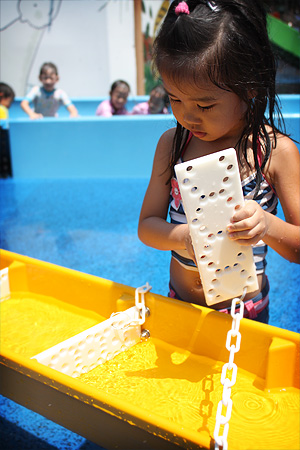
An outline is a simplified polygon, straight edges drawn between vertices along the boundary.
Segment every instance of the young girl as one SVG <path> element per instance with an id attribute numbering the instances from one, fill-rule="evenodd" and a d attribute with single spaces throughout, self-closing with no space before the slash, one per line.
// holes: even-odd
<path id="1" fill-rule="evenodd" d="M 169 99 L 167 93 L 162 85 L 157 85 L 151 90 L 150 95 L 149 101 L 140 103 L 134 106 L 132 113 L 134 115 L 139 114 L 143 115 L 154 114 L 168 114 L 169 112 L 168 108 L 169 104 Z"/>
<path id="2" fill-rule="evenodd" d="M 274 112 L 278 109 L 275 94 L 275 64 L 266 29 L 266 15 L 260 0 L 188 0 L 184 2 L 173 1 L 154 44 L 154 64 L 160 75 L 169 97 L 174 115 L 177 120 L 177 128 L 169 130 L 163 134 L 159 141 L 154 159 L 152 174 L 141 211 L 138 231 L 140 239 L 146 244 L 159 249 L 172 251 L 170 270 L 170 297 L 206 306 L 205 298 L 196 266 L 188 228 L 174 171 L 174 164 L 210 154 L 233 146 L 237 153 L 243 191 L 246 201 L 244 206 L 236 211 L 227 227 L 228 236 L 243 245 L 252 245 L 260 289 L 245 296 L 245 317 L 268 323 L 268 300 L 269 284 L 265 273 L 267 246 L 271 247 L 282 256 L 292 262 L 300 263 L 300 231 L 300 160 L 298 148 L 284 133 L 280 133 L 274 122 Z M 229 313 L 231 300 L 214 305 L 214 309 Z M 285 221 L 276 217 L 278 198 L 284 211 Z M 166 221 L 169 205 L 171 224 Z"/>
<path id="3" fill-rule="evenodd" d="M 122 80 L 116 80 L 112 85 L 109 93 L 111 99 L 102 101 L 98 107 L 97 106 L 96 115 L 101 116 L 110 117 L 114 115 L 127 115 L 128 113 L 125 105 L 126 105 L 129 93 L 130 93 L 130 86 L 126 81 Z"/>
<path id="4" fill-rule="evenodd" d="M 55 64 L 48 62 L 42 65 L 40 70 L 39 79 L 43 86 L 36 86 L 32 88 L 21 103 L 21 107 L 28 115 L 32 119 L 37 119 L 45 117 L 56 117 L 59 107 L 63 104 L 67 109 L 69 111 L 70 117 L 77 117 L 78 113 L 76 108 L 63 90 L 55 87 L 56 84 L 59 80 L 58 70 Z M 32 101 L 34 109 L 29 106 Z"/>

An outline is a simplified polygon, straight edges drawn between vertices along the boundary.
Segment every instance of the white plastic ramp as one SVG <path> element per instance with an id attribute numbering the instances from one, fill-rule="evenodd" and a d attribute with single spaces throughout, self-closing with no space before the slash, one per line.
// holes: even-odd
<path id="1" fill-rule="evenodd" d="M 42 364 L 75 378 L 91 370 L 97 366 L 113 358 L 121 352 L 141 341 L 141 328 L 139 311 L 135 306 L 123 312 L 114 314 L 108 319 L 36 355 L 32 357 Z"/>
<path id="2" fill-rule="evenodd" d="M 226 232 L 226 228 L 236 208 L 243 205 L 244 201 L 240 179 L 238 164 L 235 149 L 231 148 L 216 153 L 175 165 L 175 169 L 182 200 L 188 223 L 196 259 L 204 291 L 207 304 L 212 305 L 244 294 L 245 287 L 249 293 L 259 288 L 258 284 L 251 246 L 243 246 L 229 239 Z"/>

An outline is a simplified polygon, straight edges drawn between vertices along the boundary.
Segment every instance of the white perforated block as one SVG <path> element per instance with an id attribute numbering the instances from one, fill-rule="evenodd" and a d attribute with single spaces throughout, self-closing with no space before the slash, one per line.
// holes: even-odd
<path id="1" fill-rule="evenodd" d="M 135 323 L 139 318 L 139 313 L 136 307 L 132 307 L 125 311 L 113 315 L 108 319 L 32 357 L 32 358 L 45 365 L 58 371 L 74 377 L 74 378 L 93 369 L 98 365 L 110 360 L 118 354 L 139 342 L 141 338 L 141 326 Z"/>
<path id="2" fill-rule="evenodd" d="M 245 287 L 248 293 L 256 290 L 258 286 L 256 273 L 251 246 L 242 246 L 236 242 L 229 239 L 226 232 L 226 228 L 236 208 L 244 204 L 244 200 L 241 185 L 238 164 L 235 150 L 231 148 L 216 153 L 175 165 L 175 168 L 182 200 L 189 227 L 194 250 L 207 304 L 212 305 L 234 297 L 242 296 Z"/>

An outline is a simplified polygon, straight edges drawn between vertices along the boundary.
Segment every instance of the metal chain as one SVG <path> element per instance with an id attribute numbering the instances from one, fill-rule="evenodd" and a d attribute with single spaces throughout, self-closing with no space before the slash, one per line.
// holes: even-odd
<path id="1" fill-rule="evenodd" d="M 240 350 L 241 334 L 239 331 L 240 322 L 243 317 L 244 311 L 244 305 L 243 300 L 246 294 L 246 287 L 241 298 L 234 298 L 231 305 L 232 327 L 227 333 L 226 348 L 230 353 L 229 358 L 229 362 L 223 365 L 221 376 L 221 383 L 223 386 L 222 398 L 218 404 L 216 416 L 216 422 L 214 432 L 215 450 L 218 450 L 221 445 L 224 450 L 228 449 L 227 437 L 229 429 L 229 421 L 231 417 L 232 407 L 233 403 L 231 398 L 231 387 L 235 384 L 237 375 L 237 366 L 234 362 L 234 355 Z M 227 371 L 232 371 L 231 379 L 227 377 Z M 239 303 L 240 312 L 235 312 L 237 303 Z M 223 434 L 220 434 L 221 425 L 224 425 Z M 232 338 L 236 338 L 235 344 L 230 342 Z M 225 409 L 225 415 L 222 415 L 223 406 Z"/>

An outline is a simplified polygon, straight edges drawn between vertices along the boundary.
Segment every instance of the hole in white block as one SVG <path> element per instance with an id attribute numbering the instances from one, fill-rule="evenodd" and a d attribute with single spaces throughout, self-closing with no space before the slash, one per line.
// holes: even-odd
<path id="1" fill-rule="evenodd" d="M 239 252 L 237 255 L 238 260 L 241 261 L 245 260 L 245 254 L 243 252 Z"/>
<path id="2" fill-rule="evenodd" d="M 74 346 L 70 346 L 72 347 L 69 347 L 68 351 L 69 355 L 73 356 L 75 354 L 76 348 Z"/>
<path id="3" fill-rule="evenodd" d="M 243 268 L 240 272 L 240 275 L 242 278 L 246 278 L 248 276 L 248 272 L 244 269 Z"/>
<path id="4" fill-rule="evenodd" d="M 70 366 L 66 363 L 64 363 L 61 368 L 62 372 L 66 373 L 68 371 L 69 367 Z"/>
<path id="5" fill-rule="evenodd" d="M 91 350 L 89 350 L 88 354 L 88 358 L 93 358 L 95 356 L 95 352 L 92 348 Z"/>
<path id="6" fill-rule="evenodd" d="M 216 237 L 213 233 L 210 233 L 208 236 L 208 238 L 210 242 L 211 243 L 215 241 Z"/>
<path id="7" fill-rule="evenodd" d="M 78 345 L 78 347 L 81 351 L 82 350 L 85 348 L 86 342 L 84 341 L 80 341 Z"/>
<path id="8" fill-rule="evenodd" d="M 91 344 L 93 341 L 93 336 L 92 335 L 88 335 L 86 338 L 86 343 Z"/>
<path id="9" fill-rule="evenodd" d="M 66 348 L 62 348 L 59 352 L 59 357 L 64 357 L 62 358 L 66 357 L 67 353 L 67 352 Z"/>

